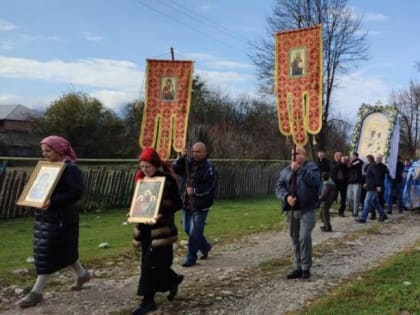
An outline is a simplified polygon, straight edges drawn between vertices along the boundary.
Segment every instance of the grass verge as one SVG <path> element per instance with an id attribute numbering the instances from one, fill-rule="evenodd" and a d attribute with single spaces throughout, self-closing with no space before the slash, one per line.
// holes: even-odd
<path id="1" fill-rule="evenodd" d="M 389 315 L 399 314 L 403 315 L 416 314 L 420 314 L 420 241 L 415 247 L 411 249 L 390 258 L 384 262 L 378 267 L 359 275 L 356 279 L 350 281 L 342 287 L 333 290 L 326 296 L 313 302 L 302 311 L 289 313 L 290 315 L 305 314 L 311 315 L 348 314 L 369 315 L 374 314 Z"/>
<path id="2" fill-rule="evenodd" d="M 206 236 L 213 242 L 224 242 L 242 236 L 264 230 L 269 230 L 280 226 L 285 217 L 280 213 L 278 200 L 273 196 L 248 199 L 227 200 L 217 201 L 210 211 L 207 221 L 206 230 Z M 83 263 L 89 265 L 97 267 L 116 256 L 133 254 L 132 235 L 133 225 L 125 223 L 126 208 L 93 213 L 83 213 L 80 217 L 79 253 Z M 33 217 L 0 221 L 1 240 L 0 245 L 0 277 L 15 269 L 24 268 L 33 269 L 33 263 L 26 263 L 27 258 L 32 256 L 33 224 Z M 182 230 L 180 222 L 180 211 L 175 218 L 178 226 L 180 239 L 186 239 L 186 235 Z M 106 242 L 111 246 L 105 249 L 99 248 L 99 244 Z"/>

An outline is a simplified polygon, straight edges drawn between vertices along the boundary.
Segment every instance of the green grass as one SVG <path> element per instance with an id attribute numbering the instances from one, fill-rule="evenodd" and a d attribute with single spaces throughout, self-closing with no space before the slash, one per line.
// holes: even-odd
<path id="1" fill-rule="evenodd" d="M 272 196 L 248 199 L 217 201 L 210 211 L 207 221 L 206 234 L 210 241 L 224 242 L 233 238 L 259 231 L 271 229 L 280 225 L 285 216 L 280 215 L 279 201 Z M 132 232 L 134 225 L 123 225 L 127 209 L 117 209 L 97 213 L 81 214 L 80 221 L 79 253 L 83 263 L 92 263 L 96 265 L 107 261 L 107 258 L 133 252 L 132 241 Z M 32 256 L 33 224 L 33 218 L 24 218 L 0 221 L 0 275 L 10 270 L 20 268 L 33 268 L 33 263 L 26 262 L 27 257 Z M 180 211 L 175 218 L 179 231 L 180 239 L 186 239 L 186 235 L 180 227 Z M 101 249 L 97 246 L 103 242 L 108 242 L 111 246 L 106 249 Z"/>
<path id="2" fill-rule="evenodd" d="M 322 298 L 313 302 L 302 312 L 293 314 L 329 315 L 336 314 L 367 314 L 420 314 L 420 252 L 417 248 L 389 259 L 382 266 L 360 275 L 357 280 L 352 280 L 342 287 L 333 290 Z M 211 242 L 229 242 L 235 238 L 256 232 L 282 228 L 285 217 L 281 215 L 279 202 L 274 196 L 248 199 L 217 201 L 207 217 L 206 234 Z M 80 244 L 79 249 L 81 258 L 84 264 L 96 267 L 109 261 L 115 257 L 127 254 L 132 255 L 131 236 L 133 225 L 124 225 L 126 209 L 118 209 L 97 213 L 81 214 L 80 227 Z M 19 268 L 27 268 L 33 271 L 33 263 L 26 263 L 26 258 L 32 255 L 33 218 L 25 218 L 0 221 L 0 288 L 4 284 L 16 284 L 17 277 L 19 282 L 32 283 L 34 278 L 33 273 L 16 276 L 9 271 Z M 175 218 L 179 229 L 180 239 L 186 239 L 186 235 L 180 227 L 180 212 Z M 105 249 L 97 248 L 101 242 L 108 242 L 112 247 Z"/>
<path id="3" fill-rule="evenodd" d="M 379 267 L 360 275 L 357 280 L 353 280 L 349 282 L 344 286 L 329 293 L 330 294 L 310 305 L 305 311 L 293 314 L 325 315 L 342 314 L 351 314 L 364 315 L 379 314 L 383 315 L 406 314 L 420 314 L 420 252 L 418 243 L 417 248 L 397 255 L 389 259 Z"/>
<path id="4" fill-rule="evenodd" d="M 271 230 L 279 227 L 286 217 L 281 214 L 280 203 L 275 197 L 261 197 L 259 198 L 236 200 L 226 200 L 216 202 L 207 219 L 206 230 L 206 235 L 211 239 L 229 240 L 233 238 L 265 230 Z M 181 238 L 186 238 L 185 233 L 181 233 Z M 180 218 L 177 222 L 179 224 Z"/>

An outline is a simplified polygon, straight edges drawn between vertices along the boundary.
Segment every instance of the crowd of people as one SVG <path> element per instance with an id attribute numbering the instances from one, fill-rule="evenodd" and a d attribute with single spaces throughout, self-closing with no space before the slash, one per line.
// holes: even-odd
<path id="1" fill-rule="evenodd" d="M 306 152 L 303 147 L 295 147 L 292 153 L 291 163 L 281 171 L 275 187 L 275 193 L 283 205 L 283 210 L 287 216 L 289 231 L 293 253 L 293 270 L 287 275 L 287 279 L 307 279 L 311 277 L 310 269 L 312 264 L 312 244 L 311 235 L 316 223 L 316 209 L 320 208 L 320 218 L 323 224 L 319 228 L 324 232 L 333 232 L 330 216 L 330 208 L 335 200 L 338 204 L 338 216 L 345 217 L 345 212 L 347 208 L 356 223 L 366 223 L 369 215 L 371 220 L 375 220 L 378 212 L 378 221 L 382 222 L 388 219 L 388 215 L 393 214 L 393 204 L 396 203 L 398 212 L 401 213 L 405 210 L 402 195 L 410 164 L 408 160 L 402 162 L 399 156 L 396 168 L 395 177 L 393 178 L 388 168 L 383 162 L 383 157 L 380 153 L 375 156 L 368 155 L 365 162 L 359 158 L 358 152 L 353 152 L 350 157 L 336 151 L 331 162 L 326 156 L 325 152 L 320 150 L 317 158 L 314 162 L 308 161 Z"/>
<path id="2" fill-rule="evenodd" d="M 212 247 L 203 234 L 207 216 L 213 202 L 218 180 L 217 172 L 214 166 L 208 159 L 207 146 L 202 142 L 196 142 L 192 148 L 192 157 L 187 156 L 187 151 L 183 149 L 174 163 L 164 162 L 153 148 L 145 148 L 138 157 L 139 168 L 135 175 L 135 181 L 159 176 L 165 178 L 163 191 L 157 215 L 135 226 L 133 234 L 133 244 L 141 249 L 140 274 L 137 295 L 142 296 L 142 301 L 132 313 L 136 315 L 146 314 L 157 309 L 154 297 L 157 292 L 168 292 L 167 300 L 174 300 L 184 276 L 172 270 L 173 256 L 173 245 L 177 240 L 178 233 L 175 221 L 175 213 L 182 209 L 182 226 L 189 237 L 188 244 L 188 252 L 182 267 L 191 267 L 195 265 L 200 251 L 200 259 L 207 259 Z M 30 292 L 19 301 L 18 305 L 22 308 L 34 306 L 43 301 L 42 293 L 50 277 L 54 272 L 70 266 L 76 274 L 75 282 L 70 290 L 81 290 L 86 282 L 91 281 L 91 275 L 80 263 L 78 250 L 79 228 L 79 205 L 84 189 L 82 174 L 76 163 L 77 157 L 71 145 L 65 138 L 58 136 L 48 136 L 39 143 L 44 160 L 51 162 L 65 162 L 65 168 L 49 198 L 38 208 L 34 208 L 34 256 L 37 278 Z"/>
<path id="3" fill-rule="evenodd" d="M 275 188 L 275 193 L 282 203 L 282 209 L 286 213 L 293 254 L 293 268 L 286 279 L 307 279 L 311 277 L 312 255 L 312 232 L 316 224 L 316 211 L 319 207 L 323 233 L 333 231 L 330 216 L 330 208 L 334 201 L 339 202 L 338 215 L 344 217 L 347 208 L 358 223 L 366 223 L 368 216 L 372 220 L 378 215 L 378 221 L 385 221 L 392 212 L 395 200 L 399 212 L 403 211 L 402 191 L 409 167 L 409 161 L 398 159 L 395 178 L 392 178 L 381 154 L 367 156 L 364 162 L 355 151 L 350 157 L 335 151 L 332 162 L 328 160 L 324 151 L 319 151 L 316 161 L 307 160 L 307 151 L 302 147 L 294 147 L 291 153 L 290 165 L 281 170 Z M 173 271 L 173 244 L 179 239 L 175 219 L 175 212 L 182 210 L 182 228 L 188 236 L 188 250 L 182 267 L 189 268 L 197 264 L 197 259 L 207 259 L 212 247 L 204 235 L 205 222 L 213 202 L 219 176 L 214 166 L 208 159 L 207 147 L 202 141 L 193 144 L 191 157 L 183 150 L 174 162 L 163 161 L 153 148 L 145 148 L 138 157 L 139 167 L 134 181 L 156 177 L 165 177 L 164 186 L 158 213 L 153 217 L 136 225 L 133 234 L 133 244 L 141 249 L 140 274 L 137 295 L 144 297 L 132 314 L 137 315 L 146 314 L 157 309 L 154 296 L 158 292 L 168 292 L 167 299 L 174 300 L 184 276 Z M 40 208 L 35 208 L 34 239 L 34 254 L 37 277 L 32 290 L 17 303 L 22 308 L 34 306 L 43 300 L 42 293 L 51 274 L 70 265 L 77 276 L 71 290 L 81 290 L 86 282 L 90 281 L 91 275 L 80 263 L 78 251 L 79 227 L 79 203 L 84 190 L 81 172 L 76 164 L 77 157 L 70 143 L 64 138 L 50 135 L 39 142 L 44 159 L 50 162 L 65 162 L 65 169 L 51 195 Z"/>
<path id="4" fill-rule="evenodd" d="M 398 205 L 396 210 L 400 213 L 404 212 L 403 192 L 408 171 L 412 162 L 408 159 L 402 160 L 399 155 L 396 165 L 395 175 L 393 178 L 387 166 L 383 162 L 383 157 L 381 154 L 371 155 L 367 155 L 365 161 L 359 158 L 358 152 L 353 152 L 351 157 L 344 155 L 340 152 L 335 152 L 331 162 L 327 159 L 324 151 L 319 151 L 316 162 L 322 174 L 329 174 L 336 188 L 337 194 L 335 199 L 339 202 L 338 216 L 344 217 L 347 208 L 358 223 L 365 223 L 369 215 L 370 220 L 375 220 L 378 212 L 378 221 L 382 222 L 388 219 L 388 215 L 393 213 L 393 204 Z"/>

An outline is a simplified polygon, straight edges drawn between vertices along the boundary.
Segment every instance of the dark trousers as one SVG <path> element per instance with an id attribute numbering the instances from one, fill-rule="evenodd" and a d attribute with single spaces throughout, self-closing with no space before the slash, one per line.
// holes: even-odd
<path id="1" fill-rule="evenodd" d="M 137 293 L 140 296 L 144 296 L 145 302 L 152 300 L 156 292 L 163 292 L 168 291 L 170 287 L 177 283 L 177 275 L 171 268 L 173 260 L 173 253 L 172 244 L 169 246 L 165 246 L 154 248 L 148 246 L 142 254 L 141 273 Z"/>
<path id="2" fill-rule="evenodd" d="M 322 201 L 320 207 L 320 217 L 326 229 L 331 229 L 330 216 L 330 209 L 332 202 L 330 202 Z"/>
<path id="3" fill-rule="evenodd" d="M 338 212 L 340 214 L 344 214 L 344 211 L 346 207 L 347 191 L 347 184 L 341 182 L 337 182 L 336 185 L 337 190 L 340 196 L 340 206 Z"/>

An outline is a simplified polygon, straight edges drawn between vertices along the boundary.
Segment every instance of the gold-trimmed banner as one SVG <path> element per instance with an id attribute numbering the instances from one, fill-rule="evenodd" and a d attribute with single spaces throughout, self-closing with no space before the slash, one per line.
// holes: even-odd
<path id="1" fill-rule="evenodd" d="M 321 130 L 322 124 L 322 30 L 320 25 L 314 27 L 283 32 L 275 33 L 275 40 L 276 45 L 275 52 L 275 75 L 279 128 L 281 133 L 287 136 L 292 135 L 293 142 L 297 145 L 305 145 L 308 139 L 307 133 L 316 134 Z"/>
<path id="2" fill-rule="evenodd" d="M 149 147 L 154 147 L 162 159 L 169 159 L 171 151 L 171 144 L 176 152 L 182 151 L 186 144 L 186 135 L 187 131 L 191 97 L 193 69 L 193 61 L 154 60 L 148 59 L 146 73 L 146 89 L 145 104 L 140 135 L 140 145 L 142 148 Z"/>

